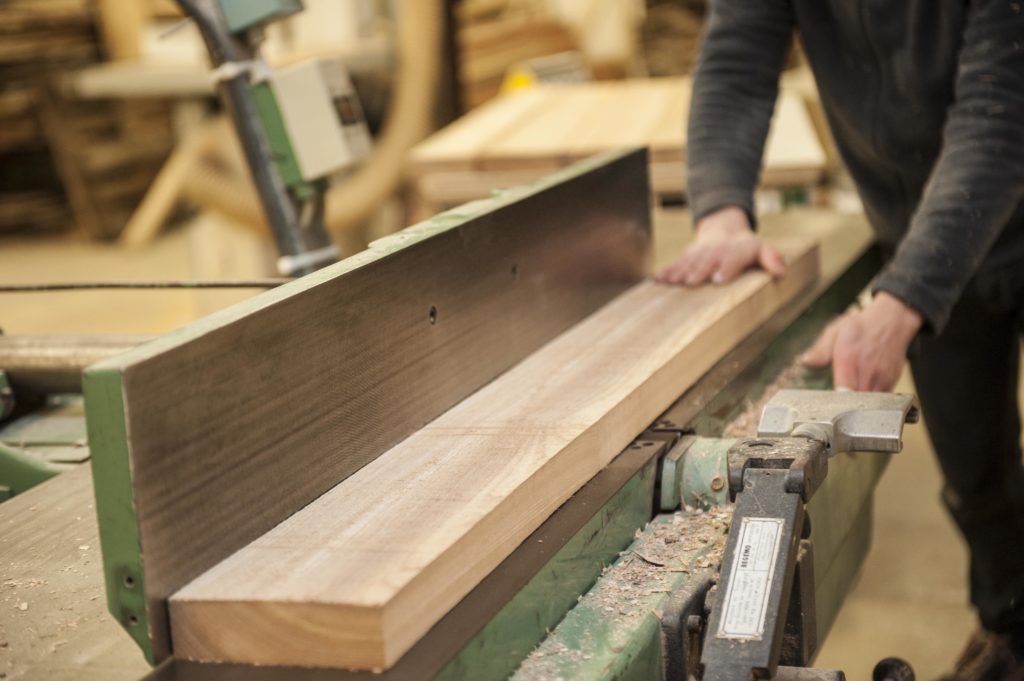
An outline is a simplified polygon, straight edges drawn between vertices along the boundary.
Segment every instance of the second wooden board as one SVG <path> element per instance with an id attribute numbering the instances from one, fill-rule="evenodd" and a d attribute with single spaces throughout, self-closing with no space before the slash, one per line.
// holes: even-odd
<path id="1" fill-rule="evenodd" d="M 780 244 L 790 263 L 788 275 L 775 282 L 762 272 L 750 272 L 731 285 L 688 290 L 646 282 L 637 285 L 408 438 L 284 522 L 185 586 L 169 602 L 175 656 L 212 661 L 372 669 L 390 666 L 552 512 L 604 466 L 682 393 L 734 346 L 816 278 L 818 270 L 817 248 L 804 241 Z"/>

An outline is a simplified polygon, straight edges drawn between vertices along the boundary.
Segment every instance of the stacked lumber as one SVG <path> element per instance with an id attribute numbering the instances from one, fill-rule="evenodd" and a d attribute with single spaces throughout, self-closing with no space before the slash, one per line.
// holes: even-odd
<path id="1" fill-rule="evenodd" d="M 471 109 L 496 96 L 509 69 L 522 62 L 535 58 L 576 50 L 577 44 L 568 27 L 550 16 L 540 3 L 520 0 L 466 0 L 458 6 L 457 23 L 458 72 L 464 109 Z"/>
<path id="2" fill-rule="evenodd" d="M 0 170 L 0 232 L 25 229 L 48 230 L 66 226 L 70 217 L 60 184 L 53 171 L 45 138 L 37 111 L 42 85 L 48 75 L 57 69 L 90 63 L 97 59 L 97 49 L 88 0 L 9 0 L 0 5 Z"/>
<path id="3" fill-rule="evenodd" d="M 79 102 L 64 98 L 50 86 L 57 74 L 98 63 L 104 50 L 97 35 L 94 3 L 87 0 L 9 0 L 0 5 L 0 168 L 0 231 L 56 229 L 75 223 L 87 235 L 104 238 L 116 236 L 171 147 L 167 106 L 162 103 L 128 105 L 113 101 Z"/>
<path id="4" fill-rule="evenodd" d="M 119 235 L 171 150 L 173 141 L 169 111 L 165 103 L 158 100 L 145 100 L 127 103 L 105 100 L 70 100 L 51 93 L 41 104 L 40 111 L 44 131 L 79 230 L 92 238 L 111 239 Z"/>
<path id="5" fill-rule="evenodd" d="M 409 170 L 417 214 L 428 215 L 438 208 L 489 195 L 494 189 L 522 184 L 596 152 L 640 146 L 650 148 L 652 186 L 659 197 L 680 197 L 685 186 L 686 119 L 689 109 L 691 82 L 688 78 L 658 78 L 562 85 L 541 85 L 525 91 L 504 94 L 462 117 L 415 147 L 410 155 Z M 828 161 L 803 101 L 792 92 L 781 92 L 766 145 L 762 186 L 774 188 L 808 187 L 820 181 Z"/>

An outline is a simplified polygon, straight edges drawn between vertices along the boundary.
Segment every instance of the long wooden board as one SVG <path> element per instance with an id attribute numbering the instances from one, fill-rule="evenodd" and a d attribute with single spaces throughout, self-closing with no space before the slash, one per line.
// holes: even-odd
<path id="1" fill-rule="evenodd" d="M 791 264 L 786 278 L 773 282 L 763 272 L 750 272 L 732 285 L 689 290 L 646 282 L 634 287 L 402 442 L 299 512 L 189 584 L 170 599 L 175 655 L 193 659 L 285 665 L 372 668 L 387 668 L 559 506 L 730 349 L 814 280 L 818 271 L 817 249 L 805 241 L 782 244 Z"/>
<path id="2" fill-rule="evenodd" d="M 221 312 L 88 370 L 84 381 L 109 608 L 154 662 L 171 653 L 165 599 L 198 575 L 288 517 L 637 281 L 644 270 L 650 239 L 646 152 L 636 151 L 590 160 L 540 183 L 457 209 L 379 242 L 354 257 Z"/>

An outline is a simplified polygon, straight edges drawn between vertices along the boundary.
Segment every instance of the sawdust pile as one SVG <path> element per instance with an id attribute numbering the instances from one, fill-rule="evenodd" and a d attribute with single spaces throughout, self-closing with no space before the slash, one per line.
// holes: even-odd
<path id="1" fill-rule="evenodd" d="M 568 681 L 572 672 L 577 672 L 591 664 L 603 666 L 606 657 L 622 650 L 628 645 L 630 635 L 646 616 L 660 619 L 662 606 L 671 594 L 692 573 L 718 569 L 724 552 L 732 512 L 731 508 L 713 508 L 709 511 L 685 510 L 657 519 L 636 534 L 636 539 L 612 566 L 606 567 L 597 585 L 579 600 L 579 604 L 566 618 L 576 618 L 570 638 L 553 633 L 529 655 L 513 677 L 517 681 Z"/>
<path id="2" fill-rule="evenodd" d="M 723 428 L 722 438 L 737 438 L 754 437 L 757 433 L 757 427 L 764 407 L 776 393 L 783 389 L 800 385 L 808 369 L 798 359 L 779 374 L 773 382 L 767 386 L 758 399 L 748 402 L 743 412 Z"/>

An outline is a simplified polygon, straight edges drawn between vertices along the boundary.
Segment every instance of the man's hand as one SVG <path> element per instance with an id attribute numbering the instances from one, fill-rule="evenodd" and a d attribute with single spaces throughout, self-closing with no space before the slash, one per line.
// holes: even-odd
<path id="1" fill-rule="evenodd" d="M 785 273 L 785 262 L 783 256 L 773 247 L 764 242 L 752 229 L 746 213 L 738 207 L 726 207 L 704 217 L 696 226 L 696 238 L 676 261 L 657 273 L 656 280 L 665 283 L 698 286 L 710 281 L 717 284 L 729 283 L 748 268 L 758 265 L 777 278 Z"/>
<path id="2" fill-rule="evenodd" d="M 890 294 L 880 291 L 865 308 L 845 313 L 827 326 L 814 345 L 803 357 L 804 364 L 811 367 L 824 367 L 832 363 L 834 387 L 862 391 L 889 391 L 894 387 L 902 371 L 908 347 L 922 325 L 922 317 L 918 312 Z"/>

